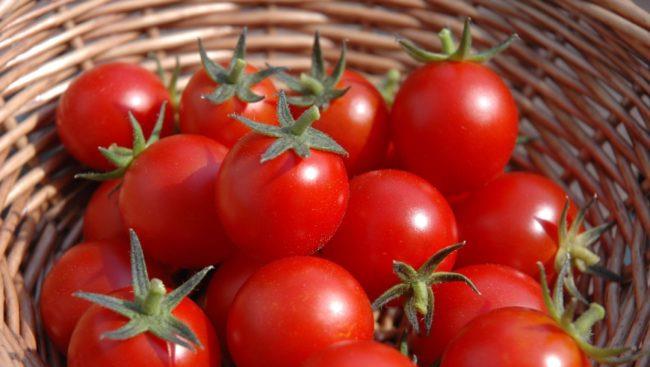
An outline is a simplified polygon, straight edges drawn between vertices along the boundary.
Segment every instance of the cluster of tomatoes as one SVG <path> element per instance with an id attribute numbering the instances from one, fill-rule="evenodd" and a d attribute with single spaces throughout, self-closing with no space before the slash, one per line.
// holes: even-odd
<path id="1" fill-rule="evenodd" d="M 363 76 L 345 68 L 345 44 L 336 65 L 326 69 L 316 33 L 310 70 L 296 77 L 272 66 L 260 70 L 246 63 L 244 30 L 229 64 L 214 63 L 199 43 L 202 66 L 177 99 L 174 76 L 169 86 L 144 68 L 124 63 L 105 64 L 82 73 L 62 95 L 57 113 L 57 132 L 70 155 L 98 172 L 79 176 L 104 181 L 90 199 L 84 218 L 84 242 L 71 248 L 60 257 L 45 278 L 39 300 L 43 324 L 54 346 L 68 357 L 68 367 L 137 366 L 219 366 L 226 360 L 238 367 L 396 367 L 421 366 L 464 367 L 587 366 L 587 356 L 609 363 L 625 350 L 601 350 L 588 345 L 590 327 L 604 316 L 601 306 L 593 305 L 574 323 L 573 312 L 581 299 L 572 277 L 577 271 L 606 273 L 589 247 L 606 227 L 583 229 L 584 211 L 578 212 L 559 185 L 534 173 L 503 173 L 517 140 L 518 111 L 509 89 L 498 75 L 480 63 L 508 46 L 512 38 L 488 52 L 472 53 L 469 22 L 457 47 L 448 29 L 441 32 L 442 53 L 424 51 L 407 40 L 398 40 L 407 52 L 425 64 L 407 76 L 393 101 L 390 91 L 383 94 Z M 403 307 L 404 350 L 373 340 L 375 325 L 373 312 L 385 306 Z M 214 265 L 218 267 L 203 290 L 187 297 Z M 173 291 L 164 286 L 187 276 L 187 270 L 201 270 Z M 545 274 L 559 283 L 551 300 Z M 568 305 L 563 304 L 563 283 L 573 297 Z M 281 82 L 289 91 L 278 91 L 270 76 Z"/>

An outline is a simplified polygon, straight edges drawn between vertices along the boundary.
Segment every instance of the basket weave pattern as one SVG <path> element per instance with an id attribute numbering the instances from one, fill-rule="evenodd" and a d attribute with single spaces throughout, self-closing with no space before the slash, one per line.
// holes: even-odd
<path id="1" fill-rule="evenodd" d="M 214 60 L 226 60 L 242 25 L 250 28 L 248 51 L 252 62 L 260 66 L 266 61 L 298 71 L 308 67 L 313 30 L 321 30 L 325 56 L 331 60 L 338 56 L 338 45 L 344 38 L 349 41 L 348 67 L 367 72 L 372 78 L 393 67 L 406 71 L 416 66 L 398 47 L 393 36 L 398 33 L 428 47 L 440 47 L 435 31 L 447 25 L 458 35 L 465 15 L 473 18 L 475 47 L 486 48 L 516 31 L 522 39 L 490 63 L 509 81 L 521 113 L 521 131 L 534 140 L 517 148 L 512 167 L 540 172 L 561 184 L 580 206 L 595 193 L 600 198 L 587 217 L 592 225 L 614 220 L 616 226 L 604 235 L 597 248 L 609 270 L 624 274 L 628 281 L 621 284 L 583 277 L 581 286 L 594 300 L 606 305 L 607 318 L 596 330 L 595 340 L 598 345 L 650 345 L 650 298 L 648 292 L 650 249 L 650 67 L 650 15 L 629 0 L 560 1 L 518 0 L 430 1 L 417 0 L 337 1 L 239 1 L 105 0 L 37 2 L 28 0 L 0 0 L 0 221 L 0 366 L 64 366 L 63 360 L 54 351 L 41 328 L 36 303 L 44 274 L 60 252 L 81 240 L 82 214 L 90 184 L 73 181 L 72 175 L 81 169 L 60 146 L 53 123 L 57 99 L 74 76 L 98 63 L 119 60 L 141 63 L 153 71 L 155 65 L 146 55 L 155 52 L 165 69 L 171 69 L 178 55 L 183 69 L 182 87 L 200 63 L 195 40 L 201 37 Z M 638 367 L 650 365 L 648 356 L 634 364 Z"/>

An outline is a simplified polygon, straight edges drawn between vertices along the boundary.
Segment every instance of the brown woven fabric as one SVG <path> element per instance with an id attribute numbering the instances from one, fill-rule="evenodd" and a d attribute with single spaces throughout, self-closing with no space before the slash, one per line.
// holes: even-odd
<path id="1" fill-rule="evenodd" d="M 375 76 L 393 67 L 408 71 L 416 65 L 400 51 L 393 37 L 396 32 L 431 48 L 440 46 L 435 32 L 446 25 L 459 33 L 464 15 L 473 17 L 475 46 L 488 47 L 515 31 L 523 38 L 491 63 L 511 84 L 521 112 L 521 132 L 537 138 L 517 150 L 513 166 L 542 173 L 561 183 L 579 205 L 595 193 L 600 199 L 588 214 L 591 225 L 613 220 L 616 225 L 596 247 L 610 270 L 623 273 L 629 281 L 621 284 L 583 277 L 582 284 L 593 299 L 607 306 L 607 318 L 595 332 L 598 345 L 650 345 L 650 300 L 648 296 L 650 213 L 650 133 L 650 15 L 629 0 L 572 0 L 550 1 L 484 0 L 462 1 L 385 0 L 350 2 L 277 0 L 270 3 L 255 1 L 90 0 L 86 1 L 60 0 L 46 1 L 0 0 L 0 204 L 2 208 L 0 239 L 0 366 L 64 366 L 44 335 L 36 308 L 40 284 L 53 259 L 66 248 L 80 240 L 81 216 L 89 185 L 71 178 L 80 169 L 61 148 L 52 122 L 57 99 L 74 76 L 98 63 L 116 60 L 139 62 L 152 70 L 155 66 L 145 55 L 154 51 L 168 70 L 174 66 L 173 56 L 180 56 L 184 76 L 181 87 L 199 63 L 195 39 L 201 37 L 215 59 L 226 59 L 243 24 L 250 27 L 249 54 L 259 66 L 266 60 L 298 70 L 307 68 L 313 31 L 320 28 L 328 60 L 338 56 L 335 46 L 343 39 L 349 39 L 349 66 Z M 647 357 L 634 364 L 638 367 L 650 365 Z"/>

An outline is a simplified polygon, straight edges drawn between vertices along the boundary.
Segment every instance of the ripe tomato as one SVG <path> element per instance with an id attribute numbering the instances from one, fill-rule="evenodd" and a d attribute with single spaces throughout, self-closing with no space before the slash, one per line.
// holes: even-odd
<path id="1" fill-rule="evenodd" d="M 230 244 L 219 222 L 214 201 L 215 179 L 228 149 L 215 141 L 199 135 L 177 135 L 160 140 L 143 151 L 133 162 L 124 176 L 119 198 L 120 211 L 127 226 L 134 229 L 141 238 L 146 253 L 151 257 L 169 265 L 194 268 L 219 262 L 226 257 L 230 249 Z"/>
<path id="2" fill-rule="evenodd" d="M 455 220 L 451 209 L 442 195 L 426 181 L 410 173 L 397 170 L 377 170 L 360 175 L 350 180 L 350 200 L 346 214 L 339 229 L 333 238 L 323 249 L 323 256 L 341 265 L 353 274 L 362 285 L 371 299 L 375 299 L 397 281 L 392 266 L 394 260 L 401 261 L 418 268 L 437 251 L 455 243 L 458 239 Z M 437 271 L 450 271 L 457 255 L 453 253 L 440 264 Z"/>
<path id="3" fill-rule="evenodd" d="M 66 353 L 71 335 L 79 319 L 91 305 L 85 301 L 72 296 L 73 292 L 81 290 L 91 292 L 107 293 L 122 288 L 131 284 L 128 244 L 124 243 L 103 241 L 104 242 L 88 242 L 77 245 L 69 249 L 55 263 L 45 278 L 43 284 L 39 303 L 41 315 L 46 332 L 54 344 L 60 352 Z M 155 266 L 150 264 L 149 270 L 158 275 L 163 273 Z"/>
<path id="4" fill-rule="evenodd" d="M 117 180 L 103 182 L 93 194 L 86 208 L 83 223 L 83 236 L 86 241 L 119 239 L 128 242 L 128 233 L 121 216 L 118 205 L 119 189 L 121 181 Z"/>
<path id="5" fill-rule="evenodd" d="M 303 158 L 292 152 L 287 152 L 262 164 L 259 157 L 277 140 L 252 133 L 240 140 L 227 155 L 217 178 L 216 204 L 224 227 L 231 239 L 246 255 L 264 259 L 271 259 L 294 255 L 308 255 L 313 253 L 331 238 L 342 220 L 349 196 L 349 185 L 343 160 L 334 153 L 312 150 L 309 157 Z"/>
<path id="6" fill-rule="evenodd" d="M 239 291 L 231 308 L 227 325 L 227 339 L 234 362 L 239 367 L 297 367 L 313 354 L 339 341 L 352 340 L 371 340 L 373 336 L 374 321 L 369 300 L 356 280 L 344 269 L 329 261 L 313 257 L 292 257 L 275 261 L 264 266 L 252 276 Z"/>
<path id="7" fill-rule="evenodd" d="M 152 73 L 137 65 L 122 63 L 110 63 L 98 66 L 82 74 L 74 80 L 60 98 L 56 121 L 58 134 L 64 146 L 73 157 L 86 165 L 99 170 L 108 170 L 113 167 L 98 151 L 98 147 L 107 147 L 114 143 L 120 146 L 130 147 L 132 142 L 132 129 L 127 115 L 130 110 L 141 124 L 145 134 L 149 135 L 156 121 L 161 104 L 170 100 L 169 94 L 162 82 Z M 169 135 L 173 130 L 173 112 L 169 108 L 166 113 L 161 135 Z"/>
<path id="8" fill-rule="evenodd" d="M 517 307 L 509 307 L 495 310 L 477 317 L 472 321 L 451 341 L 442 358 L 441 367 L 537 367 L 541 366 L 584 367 L 591 365 L 574 340 L 564 331 L 548 316 L 540 311 Z"/>
<path id="9" fill-rule="evenodd" d="M 301 367 L 358 367 L 362 366 L 383 367 L 415 367 L 415 365 L 405 356 L 395 349 L 383 344 L 373 341 L 357 341 L 355 342 L 341 342 L 329 347 L 314 355 L 301 365 Z"/>
<path id="10" fill-rule="evenodd" d="M 239 290 L 252 274 L 256 272 L 264 263 L 240 254 L 237 254 L 229 258 L 221 264 L 211 279 L 206 292 L 204 309 L 206 313 L 211 320 L 216 329 L 220 340 L 224 345 L 226 338 L 226 325 L 228 313 L 236 295 Z"/>
<path id="11" fill-rule="evenodd" d="M 532 278 L 514 269 L 499 265 L 489 264 L 481 264 L 454 270 L 470 278 L 482 294 L 477 294 L 464 284 L 458 283 L 443 283 L 434 286 L 435 302 L 435 309 L 432 326 L 432 331 L 428 336 L 410 335 L 409 342 L 413 352 L 418 358 L 418 363 L 424 366 L 431 366 L 438 359 L 451 339 L 470 321 L 480 315 L 499 308 L 518 306 L 543 311 L 545 308 L 540 285 Z"/>
<path id="12" fill-rule="evenodd" d="M 149 331 L 124 340 L 115 340 L 103 337 L 104 334 L 118 329 L 126 324 L 127 318 L 113 311 L 94 305 L 83 315 L 73 333 L 68 354 L 68 367 L 138 367 L 142 366 L 161 367 L 218 367 L 222 364 L 218 340 L 210 321 L 196 304 L 188 298 L 184 298 L 176 308 L 172 311 L 172 315 L 189 327 L 198 338 L 203 347 L 193 351 L 179 345 L 163 340 Z M 112 296 L 123 299 L 133 299 L 133 293 L 130 288 L 115 292 Z"/>
<path id="13" fill-rule="evenodd" d="M 455 204 L 454 210 L 458 224 L 459 237 L 467 241 L 466 246 L 459 251 L 457 265 L 461 266 L 484 263 L 495 263 L 509 266 L 535 277 L 539 274 L 535 262 L 540 261 L 545 264 L 547 273 L 555 274 L 554 261 L 557 248 L 558 222 L 567 199 L 566 193 L 556 184 L 547 178 L 531 173 L 507 173 Z M 568 215 L 569 219 L 574 218 L 576 211 L 575 206 L 571 204 Z"/>

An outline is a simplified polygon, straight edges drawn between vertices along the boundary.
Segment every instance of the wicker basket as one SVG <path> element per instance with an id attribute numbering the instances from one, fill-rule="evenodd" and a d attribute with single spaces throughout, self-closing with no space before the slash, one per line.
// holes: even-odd
<path id="1" fill-rule="evenodd" d="M 581 285 L 593 299 L 607 306 L 607 320 L 598 327 L 595 338 L 598 345 L 650 345 L 650 300 L 648 296 L 650 216 L 650 67 L 650 15 L 629 0 L 560 1 L 516 0 L 431 1 L 411 0 L 343 1 L 339 2 L 280 0 L 267 3 L 256 1 L 89 0 L 85 1 L 61 0 L 46 1 L 0 0 L 0 123 L 0 202 L 2 206 L 2 230 L 0 234 L 0 366 L 64 366 L 43 333 L 36 308 L 40 284 L 53 259 L 64 249 L 80 240 L 82 212 L 90 185 L 72 180 L 72 174 L 80 169 L 60 147 L 52 122 L 58 97 L 75 75 L 95 64 L 120 59 L 156 67 L 145 55 L 155 51 L 166 69 L 171 69 L 178 54 L 184 73 L 181 87 L 199 63 L 195 40 L 201 36 L 214 59 L 227 59 L 241 26 L 250 26 L 249 52 L 255 64 L 266 60 L 298 70 L 308 67 L 313 30 L 321 29 L 327 59 L 338 56 L 335 47 L 344 37 L 350 41 L 349 66 L 375 77 L 390 68 L 409 69 L 416 65 L 400 51 L 393 38 L 397 32 L 422 44 L 437 46 L 436 30 L 446 25 L 459 33 L 464 15 L 474 18 L 474 39 L 478 47 L 487 47 L 515 31 L 523 38 L 490 64 L 509 81 L 521 112 L 521 131 L 536 138 L 516 151 L 512 166 L 541 173 L 560 183 L 580 205 L 595 193 L 600 199 L 587 218 L 593 225 L 612 220 L 617 224 L 597 246 L 609 269 L 624 274 L 627 281 L 621 284 L 583 277 Z M 634 364 L 638 367 L 650 365 L 647 357 Z"/>

